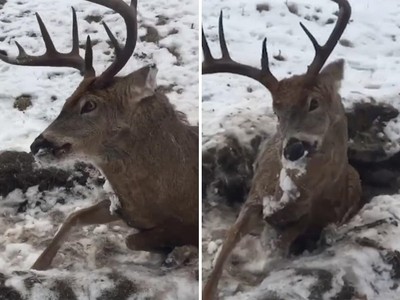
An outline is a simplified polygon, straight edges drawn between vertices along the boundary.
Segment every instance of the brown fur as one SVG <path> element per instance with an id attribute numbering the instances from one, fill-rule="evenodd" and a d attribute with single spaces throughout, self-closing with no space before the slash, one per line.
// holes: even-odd
<path id="1" fill-rule="evenodd" d="M 155 91 L 155 85 L 150 75 L 153 67 L 145 67 L 125 77 L 117 78 L 105 89 L 93 89 L 92 85 L 93 79 L 84 79 L 78 88 L 66 102 L 59 116 L 42 134 L 35 143 L 50 143 L 54 149 L 66 144 L 71 144 L 70 150 L 61 157 L 55 156 L 50 152 L 46 158 L 55 161 L 66 158 L 86 159 L 98 166 L 109 181 L 121 204 L 113 216 L 109 211 L 110 203 L 107 199 L 94 206 L 75 213 L 68 218 L 47 248 L 34 264 L 33 269 L 47 269 L 61 244 L 65 240 L 70 229 L 75 225 L 106 223 L 122 218 L 128 225 L 139 230 L 139 233 L 127 237 L 127 246 L 132 249 L 161 252 L 169 250 L 176 246 L 189 245 L 198 245 L 198 128 L 189 125 L 184 114 L 177 112 L 165 96 Z M 88 113 L 81 114 L 82 107 L 89 101 L 96 102 L 96 109 Z"/>

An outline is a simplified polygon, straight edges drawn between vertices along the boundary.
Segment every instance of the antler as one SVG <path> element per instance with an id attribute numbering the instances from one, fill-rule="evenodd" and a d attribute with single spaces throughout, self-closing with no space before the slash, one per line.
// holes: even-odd
<path id="1" fill-rule="evenodd" d="M 266 43 L 266 39 L 264 39 L 262 47 L 261 69 L 238 63 L 231 58 L 227 46 L 224 34 L 223 23 L 222 19 L 223 15 L 222 10 L 219 19 L 219 38 L 222 55 L 218 60 L 212 56 L 208 43 L 203 30 L 202 31 L 202 41 L 204 60 L 202 64 L 202 70 L 203 74 L 222 73 L 231 73 L 246 76 L 255 79 L 272 92 L 277 88 L 278 81 L 270 71 Z M 318 74 L 336 45 L 339 39 L 343 33 L 347 25 L 351 15 L 351 8 L 347 0 L 331 0 L 339 4 L 339 13 L 337 22 L 332 32 L 324 46 L 319 45 L 315 38 L 304 25 L 300 22 L 301 26 L 313 44 L 316 53 L 312 62 L 309 66 L 306 76 L 308 82 L 313 81 Z"/>
<path id="2" fill-rule="evenodd" d="M 222 57 L 217 59 L 212 56 L 208 43 L 203 30 L 202 31 L 202 43 L 204 59 L 202 66 L 202 74 L 225 73 L 231 73 L 246 76 L 256 80 L 262 84 L 272 92 L 277 88 L 278 81 L 270 71 L 269 66 L 269 62 L 266 44 L 267 40 L 265 38 L 262 44 L 262 48 L 261 69 L 239 63 L 235 61 L 230 57 L 225 38 L 223 26 L 223 14 L 221 10 L 219 21 L 219 40 L 221 49 Z"/>
<path id="3" fill-rule="evenodd" d="M 29 66 L 46 66 L 69 67 L 77 69 L 86 77 L 94 76 L 94 70 L 92 64 L 92 55 L 90 38 L 88 37 L 86 44 L 86 54 L 84 60 L 79 54 L 79 43 L 77 19 L 75 9 L 72 8 L 73 17 L 72 36 L 73 34 L 72 43 L 73 41 L 72 50 L 68 53 L 61 53 L 57 51 L 49 34 L 39 14 L 36 12 L 36 17 L 41 31 L 46 50 L 45 54 L 37 56 L 28 55 L 22 46 L 17 42 L 15 42 L 19 51 L 18 57 L 10 57 L 0 53 L 0 59 L 7 63 L 16 65 Z"/>
<path id="4" fill-rule="evenodd" d="M 86 46 L 85 59 L 79 55 L 79 43 L 77 19 L 75 9 L 72 7 L 73 17 L 73 28 L 72 32 L 73 36 L 73 45 L 70 53 L 61 53 L 56 50 L 52 40 L 40 16 L 36 12 L 36 15 L 46 48 L 45 54 L 38 56 L 28 55 L 22 46 L 16 41 L 19 52 L 17 57 L 12 58 L 0 52 L 0 60 L 10 64 L 26 66 L 47 66 L 70 67 L 80 70 L 81 74 L 87 77 L 95 77 L 95 72 L 92 61 L 93 59 L 90 37 L 87 38 Z M 137 34 L 137 21 L 136 16 L 137 0 L 131 0 L 130 7 L 123 0 L 87 0 L 87 1 L 107 7 L 113 10 L 122 16 L 126 24 L 127 32 L 127 36 L 125 45 L 122 49 L 117 40 L 107 25 L 103 22 L 106 31 L 115 49 L 116 55 L 116 59 L 93 83 L 96 87 L 101 88 L 107 85 L 111 80 L 125 65 L 130 58 L 136 46 Z"/>
<path id="5" fill-rule="evenodd" d="M 98 77 L 94 83 L 96 87 L 101 88 L 107 85 L 111 80 L 125 65 L 130 58 L 135 48 L 137 39 L 137 1 L 135 0 L 131 0 L 131 3 L 129 7 L 123 0 L 86 0 L 109 8 L 110 8 L 122 16 L 126 24 L 127 36 L 124 48 L 121 48 L 116 39 L 106 24 L 102 22 L 112 43 L 115 48 L 116 56 L 116 60 Z"/>
<path id="6" fill-rule="evenodd" d="M 315 56 L 312 62 L 308 67 L 307 76 L 309 80 L 313 80 L 318 74 L 336 45 L 343 33 L 347 25 L 351 15 L 351 8 L 347 0 L 331 0 L 339 4 L 339 10 L 338 19 L 332 32 L 324 46 L 319 45 L 315 38 L 305 26 L 300 22 L 300 25 L 307 35 L 311 41 L 314 47 L 315 51 Z"/>

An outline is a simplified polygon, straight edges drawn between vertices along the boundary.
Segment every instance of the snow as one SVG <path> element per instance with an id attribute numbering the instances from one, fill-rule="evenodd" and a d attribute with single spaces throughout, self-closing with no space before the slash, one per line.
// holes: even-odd
<path id="1" fill-rule="evenodd" d="M 280 199 L 276 199 L 272 196 L 265 196 L 263 199 L 263 213 L 264 217 L 270 216 L 276 212 L 283 208 L 291 202 L 296 200 L 301 195 L 296 185 L 293 181 L 285 168 L 282 168 L 280 172 L 279 179 L 279 185 L 282 192 Z"/>
<path id="2" fill-rule="evenodd" d="M 296 197 L 300 196 L 299 195 L 297 191 L 297 187 L 293 181 L 290 177 L 285 168 L 282 168 L 280 172 L 279 183 L 279 185 L 283 193 L 283 194 L 280 201 L 283 205 L 284 204 L 288 203 L 291 199 L 293 199 L 292 195 Z"/>
<path id="3" fill-rule="evenodd" d="M 67 216 L 78 209 L 87 207 L 104 197 L 104 190 L 90 183 L 88 187 L 76 186 L 70 190 L 62 189 L 40 192 L 37 187 L 32 187 L 25 193 L 17 189 L 0 201 L 0 272 L 10 278 L 5 284 L 15 287 L 23 296 L 29 294 L 30 299 L 57 299 L 57 280 L 65 280 L 71 287 L 78 299 L 95 299 L 105 290 L 117 287 L 118 280 L 110 280 L 110 276 L 128 278 L 137 288 L 135 299 L 153 298 L 168 299 L 198 299 L 198 282 L 194 276 L 197 262 L 173 270 L 161 269 L 162 257 L 128 250 L 123 239 L 134 231 L 121 222 L 108 225 L 92 226 L 73 230 L 70 238 L 60 250 L 53 262 L 54 270 L 30 273 L 29 269 Z M 145 35 L 149 26 L 156 27 L 161 38 L 157 43 L 138 41 L 134 55 L 119 75 L 125 75 L 147 64 L 156 63 L 158 69 L 157 82 L 159 86 L 172 87 L 167 95 L 177 109 L 186 113 L 191 124 L 198 124 L 198 2 L 193 0 L 156 1 L 138 1 L 139 38 Z M 101 6 L 82 0 L 61 1 L 43 0 L 8 0 L 0 11 L 0 49 L 15 57 L 18 52 L 14 42 L 18 41 L 25 49 L 28 54 L 41 55 L 45 50 L 34 12 L 39 12 L 48 29 L 57 49 L 62 52 L 69 52 L 72 44 L 71 28 L 72 18 L 71 5 L 77 10 L 80 42 L 84 42 L 89 33 L 94 44 L 94 66 L 98 75 L 111 64 L 113 52 L 109 47 L 107 34 L 100 22 L 88 22 L 87 16 L 101 16 L 122 44 L 125 40 L 125 24 L 120 16 Z M 28 67 L 14 66 L 0 61 L 0 150 L 29 151 L 29 146 L 37 135 L 44 130 L 59 113 L 66 99 L 74 90 L 82 79 L 77 70 L 64 68 Z M 14 99 L 23 94 L 31 95 L 33 105 L 23 112 L 13 108 Z M 40 276 L 42 284 L 35 284 L 27 291 L 24 283 L 30 276 Z M 16 213 L 18 205 L 25 200 L 29 202 L 25 213 Z M 111 210 L 118 208 L 118 200 L 115 196 Z M 65 204 L 58 203 L 58 199 L 65 199 Z M 40 199 L 41 206 L 35 206 Z"/>
<path id="4" fill-rule="evenodd" d="M 113 214 L 114 214 L 116 210 L 120 207 L 120 203 L 118 198 L 113 189 L 109 181 L 107 179 L 103 186 L 104 191 L 106 192 L 106 196 L 110 199 L 111 204 L 110 205 L 110 213 Z"/>
<path id="5" fill-rule="evenodd" d="M 352 299 L 372 299 L 377 300 L 398 299 L 398 277 L 393 275 L 396 269 L 384 256 L 400 250 L 399 229 L 391 220 L 400 220 L 400 195 L 376 197 L 368 204 L 347 224 L 340 227 L 331 226 L 325 230 L 329 245 L 299 256 L 283 259 L 270 244 L 271 236 L 268 230 L 267 237 L 254 233 L 245 237 L 234 250 L 222 277 L 219 288 L 223 299 L 349 299 L 339 295 L 348 288 L 354 289 L 356 296 Z M 203 0 L 202 21 L 211 51 L 215 57 L 221 57 L 218 42 L 218 15 L 223 9 L 225 36 L 232 58 L 241 63 L 260 66 L 262 40 L 266 37 L 272 73 L 279 79 L 305 72 L 314 55 L 312 44 L 300 27 L 298 22 L 302 21 L 322 45 L 335 25 L 326 23 L 329 18 L 337 19 L 333 14 L 337 9 L 337 4 L 332 1 L 293 0 L 285 1 L 276 0 L 220 1 Z M 341 58 L 345 59 L 345 75 L 340 91 L 345 107 L 349 108 L 356 102 L 380 102 L 390 104 L 400 110 L 399 89 L 400 59 L 399 26 L 400 3 L 396 0 L 375 1 L 371 0 L 349 0 L 352 7 L 352 18 L 341 39 L 351 41 L 353 46 L 337 45 L 327 63 Z M 273 113 L 270 93 L 254 80 L 231 74 L 203 75 L 202 98 L 203 150 L 223 142 L 225 136 L 235 134 L 243 144 L 248 144 L 251 139 L 260 132 L 270 136 L 276 132 L 276 119 Z M 219 204 L 211 207 L 203 206 L 203 281 L 209 275 L 215 254 L 208 251 L 210 243 L 224 238 L 227 229 L 233 224 L 239 209 Z M 385 134 L 392 140 L 391 153 L 399 150 L 400 133 L 399 116 L 387 124 Z M 297 164 L 293 166 L 282 160 L 283 169 L 280 175 L 281 187 L 290 190 L 291 182 L 284 171 L 292 168 L 304 171 L 304 167 Z M 370 238 L 385 249 L 380 250 L 360 244 L 359 240 L 366 237 Z M 359 227 L 381 219 L 390 221 L 372 228 Z M 266 197 L 264 211 L 273 210 L 270 197 Z M 256 8 L 257 4 L 269 5 L 269 11 L 258 12 Z M 332 280 L 315 282 L 315 278 L 326 276 Z M 297 7 L 297 14 L 289 12 L 288 5 Z M 280 53 L 285 60 L 278 60 L 273 57 Z M 311 275 L 303 274 L 302 270 L 313 270 Z M 324 290 L 325 283 L 331 286 Z"/>
<path id="6" fill-rule="evenodd" d="M 308 151 L 305 151 L 303 156 L 297 160 L 293 161 L 287 160 L 282 154 L 281 161 L 283 169 L 295 171 L 297 172 L 291 172 L 294 173 L 294 176 L 299 177 L 305 174 L 306 173 L 307 159 Z"/>
<path id="7" fill-rule="evenodd" d="M 215 241 L 211 241 L 208 245 L 207 251 L 209 255 L 210 254 L 211 255 L 217 251 L 218 247 L 217 243 Z"/>
<path id="8" fill-rule="evenodd" d="M 291 176 L 298 178 L 306 173 L 307 159 L 307 150 L 302 157 L 295 161 L 286 160 L 282 154 L 281 163 L 282 167 L 279 176 L 279 186 L 281 190 L 282 194 L 279 200 L 272 195 L 266 196 L 263 199 L 263 216 L 266 217 L 270 216 L 276 212 L 283 208 L 292 201 L 294 201 L 300 197 L 300 192 L 297 187 Z M 287 173 L 289 169 L 291 172 Z"/>

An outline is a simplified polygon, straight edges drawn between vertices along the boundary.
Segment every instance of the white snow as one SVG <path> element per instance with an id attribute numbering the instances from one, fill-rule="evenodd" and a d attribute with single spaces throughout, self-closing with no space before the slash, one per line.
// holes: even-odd
<path id="1" fill-rule="evenodd" d="M 207 251 L 209 255 L 210 254 L 211 255 L 217 251 L 218 247 L 217 243 L 215 241 L 211 241 L 208 245 Z"/>
<path id="2" fill-rule="evenodd" d="M 293 200 L 293 196 L 298 198 L 299 194 L 297 187 L 293 181 L 290 177 L 285 168 L 282 168 L 280 172 L 279 181 L 279 185 L 283 193 L 281 198 L 280 201 L 283 205 L 287 203 L 291 200 Z"/>
<path id="3" fill-rule="evenodd" d="M 280 172 L 279 179 L 279 186 L 282 193 L 279 199 L 276 199 L 273 195 L 265 196 L 263 199 L 263 213 L 264 217 L 267 217 L 282 209 L 291 202 L 294 201 L 300 197 L 300 192 L 290 176 L 287 172 L 287 169 L 283 167 Z"/>
<path id="4" fill-rule="evenodd" d="M 301 194 L 292 178 L 289 176 L 293 176 L 297 178 L 304 175 L 306 172 L 307 157 L 306 159 L 307 151 L 303 157 L 295 161 L 286 160 L 282 154 L 281 161 L 282 167 L 279 174 L 279 186 L 281 190 L 282 194 L 279 200 L 272 195 L 267 196 L 263 198 L 263 216 L 266 217 L 271 215 L 285 207 L 289 203 L 299 198 Z M 291 170 L 290 174 L 289 175 L 288 170 Z"/>
<path id="5" fill-rule="evenodd" d="M 306 156 L 308 155 L 308 151 L 305 151 L 304 155 L 296 161 L 292 161 L 288 160 L 282 155 L 281 160 L 282 167 L 283 169 L 295 171 L 296 172 L 291 172 L 293 173 L 295 177 L 299 177 L 305 174 L 306 173 L 307 161 L 308 161 Z"/>
<path id="6" fill-rule="evenodd" d="M 107 179 L 103 186 L 104 191 L 106 192 L 106 196 L 110 201 L 110 213 L 113 214 L 114 214 L 117 209 L 121 206 L 120 203 L 118 196 L 115 193 L 109 181 Z"/>
<path id="7" fill-rule="evenodd" d="M 127 250 L 124 239 L 134 231 L 120 222 L 109 225 L 94 226 L 73 230 L 71 236 L 58 253 L 53 263 L 55 269 L 37 273 L 52 282 L 35 285 L 29 292 L 30 299 L 56 299 L 57 295 L 52 289 L 53 280 L 64 279 L 71 285 L 79 300 L 93 299 L 100 294 L 101 290 L 109 288 L 108 277 L 115 274 L 127 277 L 139 288 L 135 296 L 139 298 L 184 299 L 198 299 L 198 282 L 195 278 L 196 263 L 170 271 L 160 269 L 161 258 Z M 198 124 L 198 2 L 193 0 L 173 1 L 142 1 L 138 0 L 139 38 L 146 34 L 146 26 L 156 27 L 162 39 L 157 43 L 138 41 L 134 55 L 119 75 L 125 75 L 147 64 L 156 63 L 158 69 L 157 82 L 159 86 L 172 86 L 167 95 L 177 109 L 186 113 L 191 124 Z M 41 193 L 36 186 L 31 188 L 25 193 L 16 190 L 0 201 L 0 272 L 12 278 L 6 282 L 25 295 L 20 282 L 30 276 L 29 269 L 66 217 L 78 208 L 88 207 L 104 197 L 104 191 L 89 184 L 89 187 L 76 186 L 69 191 L 57 189 Z M 109 38 L 100 22 L 89 22 L 84 19 L 89 16 L 101 16 L 122 44 L 125 40 L 125 24 L 120 16 L 96 4 L 81 0 L 62 1 L 44 0 L 8 0 L 0 11 L 0 49 L 11 55 L 17 55 L 16 40 L 22 45 L 28 54 L 41 55 L 45 49 L 34 13 L 39 12 L 49 31 L 56 48 L 62 52 L 70 51 L 72 41 L 71 30 L 72 17 L 71 6 L 76 8 L 78 20 L 80 43 L 84 42 L 89 33 L 94 43 L 94 67 L 99 75 L 112 61 L 113 51 L 108 44 Z M 59 113 L 66 99 L 74 90 L 82 79 L 76 70 L 64 68 L 26 67 L 8 65 L 0 60 L 0 151 L 7 150 L 29 151 L 29 146 L 37 135 L 44 130 Z M 23 94 L 31 95 L 33 105 L 23 112 L 13 108 L 14 99 Z M 26 199 L 29 203 L 25 213 L 16 213 L 17 206 Z M 111 211 L 118 206 L 118 199 L 114 196 Z M 56 202 L 60 198 L 65 200 L 64 206 Z M 35 204 L 39 199 L 42 203 L 40 209 Z"/>

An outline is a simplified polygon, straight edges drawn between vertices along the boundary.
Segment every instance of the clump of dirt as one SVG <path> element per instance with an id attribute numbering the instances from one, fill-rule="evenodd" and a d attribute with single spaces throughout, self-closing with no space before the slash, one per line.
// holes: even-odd
<path id="1" fill-rule="evenodd" d="M 103 17 L 99 15 L 90 15 L 88 16 L 87 16 L 83 19 L 86 21 L 90 24 L 94 22 L 97 23 L 99 23 L 102 19 Z"/>
<path id="2" fill-rule="evenodd" d="M 256 5 L 256 10 L 261 13 L 261 12 L 265 11 L 269 11 L 271 8 L 269 4 L 267 3 L 261 3 Z"/>
<path id="3" fill-rule="evenodd" d="M 143 25 L 146 29 L 146 33 L 145 35 L 140 37 L 140 41 L 144 42 L 155 43 L 157 44 L 161 39 L 161 37 L 158 31 L 155 27 L 147 25 Z"/>
<path id="4" fill-rule="evenodd" d="M 4 197 L 16 189 L 20 189 L 25 193 L 29 187 L 38 185 L 38 191 L 43 191 L 50 190 L 56 187 L 63 187 L 67 189 L 71 188 L 76 184 L 86 186 L 89 181 L 94 183 L 100 186 L 104 183 L 104 179 L 98 171 L 91 165 L 79 162 L 75 164 L 74 168 L 70 170 L 62 169 L 54 167 L 47 167 L 43 168 L 36 165 L 34 158 L 31 153 L 12 151 L 5 151 L 0 154 L 0 196 Z M 19 209 L 23 211 L 23 206 Z"/>
<path id="5" fill-rule="evenodd" d="M 32 96 L 27 94 L 22 94 L 16 98 L 14 102 L 13 107 L 19 110 L 20 111 L 25 111 L 28 107 L 32 106 Z"/>

